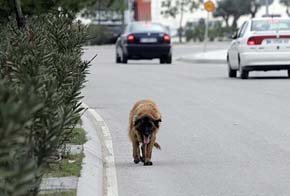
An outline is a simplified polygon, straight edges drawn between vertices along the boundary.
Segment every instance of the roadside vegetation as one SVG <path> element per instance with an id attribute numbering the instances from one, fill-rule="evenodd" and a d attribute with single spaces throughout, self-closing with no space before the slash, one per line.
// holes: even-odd
<path id="1" fill-rule="evenodd" d="M 94 24 L 90 24 L 89 26 L 88 24 L 87 31 L 88 35 L 87 38 L 86 45 L 96 45 L 113 44 L 116 42 L 117 38 L 122 32 L 124 28 L 123 25 L 106 25 Z"/>
<path id="2" fill-rule="evenodd" d="M 82 47 L 88 40 L 88 29 L 75 20 L 77 14 L 90 15 L 94 13 L 96 7 L 104 9 L 111 8 L 120 11 L 124 10 L 127 6 L 122 0 L 101 0 L 97 1 L 91 0 L 76 1 L 64 0 L 54 1 L 36 0 L 13 0 L 9 1 L 0 0 L 0 34 L 1 38 L 0 47 L 0 180 L 0 196 L 38 196 L 41 181 L 44 176 L 79 176 L 83 156 L 82 152 L 77 154 L 67 153 L 67 145 L 81 145 L 86 141 L 84 130 L 76 127 L 80 120 L 83 109 L 80 105 L 81 91 L 85 84 L 90 62 L 82 61 Z M 45 194 L 48 195 L 63 195 L 61 192 Z M 63 193 L 67 195 L 75 195 L 75 190 L 71 193 Z M 99 31 L 93 34 L 99 37 Z"/>
<path id="3" fill-rule="evenodd" d="M 47 164 L 47 165 L 44 169 L 44 177 L 62 177 L 73 176 L 80 177 L 80 173 L 82 165 L 83 153 L 76 155 L 70 155 L 62 157 L 63 158 L 59 161 Z"/>
<path id="4" fill-rule="evenodd" d="M 40 194 L 38 195 L 41 196 L 75 196 L 77 195 L 75 190 L 73 191 L 58 192 L 57 193 L 55 192 L 48 192 Z"/>
<path id="5" fill-rule="evenodd" d="M 82 151 L 82 145 L 87 141 L 86 138 L 85 130 L 81 128 L 74 128 L 72 132 L 70 137 L 66 143 L 72 146 L 76 146 L 74 145 L 80 146 L 80 150 L 76 151 L 78 152 L 73 152 L 70 148 L 66 148 L 64 152 L 61 152 L 59 157 L 46 164 L 43 171 L 44 177 L 62 177 L 73 176 L 80 177 L 80 173 L 82 166 L 82 160 L 84 156 L 83 152 Z"/>
<path id="6" fill-rule="evenodd" d="M 71 144 L 80 145 L 84 144 L 87 141 L 85 132 L 83 128 L 74 128 L 72 131 L 70 139 L 69 137 L 67 143 Z"/>
<path id="7" fill-rule="evenodd" d="M 83 136 L 79 137 L 73 137 L 79 131 L 74 129 L 80 118 L 80 114 L 83 110 L 80 106 L 81 90 L 84 86 L 90 63 L 81 61 L 82 45 L 86 39 L 85 27 L 78 23 L 73 22 L 73 16 L 68 13 L 57 12 L 50 14 L 30 17 L 25 22 L 25 26 L 18 26 L 15 19 L 1 26 L 0 32 L 2 39 L 0 45 L 0 165 L 0 196 L 33 196 L 38 194 L 41 181 L 44 174 L 44 169 L 48 162 L 58 162 L 54 157 L 58 157 L 60 149 L 64 148 L 71 138 L 81 144 L 84 140 Z M 78 157 L 67 157 L 79 161 L 76 167 L 79 167 L 82 154 Z M 67 171 L 79 175 L 77 168 L 72 168 Z M 69 168 L 65 161 L 57 167 Z"/>
<path id="8" fill-rule="evenodd" d="M 229 39 L 233 33 L 237 30 L 237 22 L 242 16 L 246 16 L 255 17 L 258 11 L 266 4 L 266 0 L 221 0 L 217 1 L 216 8 L 213 14 L 214 20 L 210 21 L 209 28 L 209 41 L 221 41 Z M 200 17 L 200 20 L 195 22 L 190 22 L 183 26 L 184 15 L 187 13 L 192 13 L 199 9 L 203 9 L 203 1 L 199 0 L 178 0 L 174 1 L 166 0 L 162 0 L 162 5 L 161 3 L 162 10 L 161 12 L 165 17 L 172 18 L 179 20 L 179 26 L 177 30 L 177 34 L 179 37 L 179 41 L 182 42 L 182 37 L 185 37 L 187 41 L 203 41 L 204 37 L 205 27 L 205 19 Z M 287 10 L 286 11 L 289 16 L 290 14 L 290 0 L 280 0 L 281 3 L 286 6 Z M 273 3 L 273 0 L 268 0 L 269 5 Z"/>

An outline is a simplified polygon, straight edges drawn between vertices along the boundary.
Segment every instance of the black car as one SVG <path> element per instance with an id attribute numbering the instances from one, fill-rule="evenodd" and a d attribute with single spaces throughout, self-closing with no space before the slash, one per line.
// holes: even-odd
<path id="1" fill-rule="evenodd" d="M 126 28 L 124 33 L 117 39 L 116 44 L 116 63 L 127 63 L 128 59 L 150 59 L 159 58 L 161 64 L 167 63 L 171 64 L 172 60 L 171 45 L 171 38 L 166 28 L 162 25 L 158 23 L 144 22 L 133 22 L 128 24 Z"/>

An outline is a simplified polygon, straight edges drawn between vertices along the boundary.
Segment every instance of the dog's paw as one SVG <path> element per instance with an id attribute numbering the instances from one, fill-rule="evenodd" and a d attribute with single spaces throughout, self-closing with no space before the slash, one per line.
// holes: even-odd
<path id="1" fill-rule="evenodd" d="M 140 159 L 134 159 L 134 163 L 137 164 L 140 162 Z"/>
<path id="2" fill-rule="evenodd" d="M 146 161 L 148 162 L 144 162 L 144 166 L 152 166 L 154 164 L 150 161 Z"/>
<path id="3" fill-rule="evenodd" d="M 143 162 L 145 162 L 145 158 L 144 157 L 140 157 L 141 162 L 145 163 Z"/>

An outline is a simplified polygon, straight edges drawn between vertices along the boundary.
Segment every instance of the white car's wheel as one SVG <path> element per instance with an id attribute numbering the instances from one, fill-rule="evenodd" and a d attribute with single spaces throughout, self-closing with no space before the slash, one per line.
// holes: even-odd
<path id="1" fill-rule="evenodd" d="M 239 70 L 240 72 L 240 78 L 243 79 L 248 79 L 249 73 L 249 71 L 244 69 L 241 65 Z"/>
<path id="2" fill-rule="evenodd" d="M 228 72 L 228 76 L 231 78 L 236 78 L 237 76 L 237 71 L 236 70 L 232 70 L 229 66 Z"/>
<path id="3" fill-rule="evenodd" d="M 242 66 L 241 65 L 241 61 L 240 56 L 238 56 L 239 70 L 240 74 L 240 78 L 243 79 L 248 79 L 249 73 L 249 71 L 248 70 L 244 70 L 246 69 Z"/>
<path id="4" fill-rule="evenodd" d="M 227 56 L 228 71 L 228 77 L 232 78 L 236 78 L 237 74 L 237 70 L 233 70 L 231 67 L 230 60 L 229 61 L 229 56 Z"/>

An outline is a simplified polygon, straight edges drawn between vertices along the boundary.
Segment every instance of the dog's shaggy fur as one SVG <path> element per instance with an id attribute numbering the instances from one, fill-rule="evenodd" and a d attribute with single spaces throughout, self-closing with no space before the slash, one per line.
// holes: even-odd
<path id="1" fill-rule="evenodd" d="M 161 149 L 159 144 L 156 141 L 156 135 L 158 131 L 160 125 L 161 119 L 161 115 L 158 109 L 156 104 L 151 100 L 141 100 L 136 103 L 133 107 L 130 113 L 129 120 L 129 136 L 133 146 L 133 153 L 134 163 L 139 163 L 140 161 L 144 162 L 144 165 L 152 165 L 151 159 L 152 151 L 154 146 L 159 149 Z M 140 143 L 141 147 L 142 156 L 141 157 L 140 150 Z"/>

